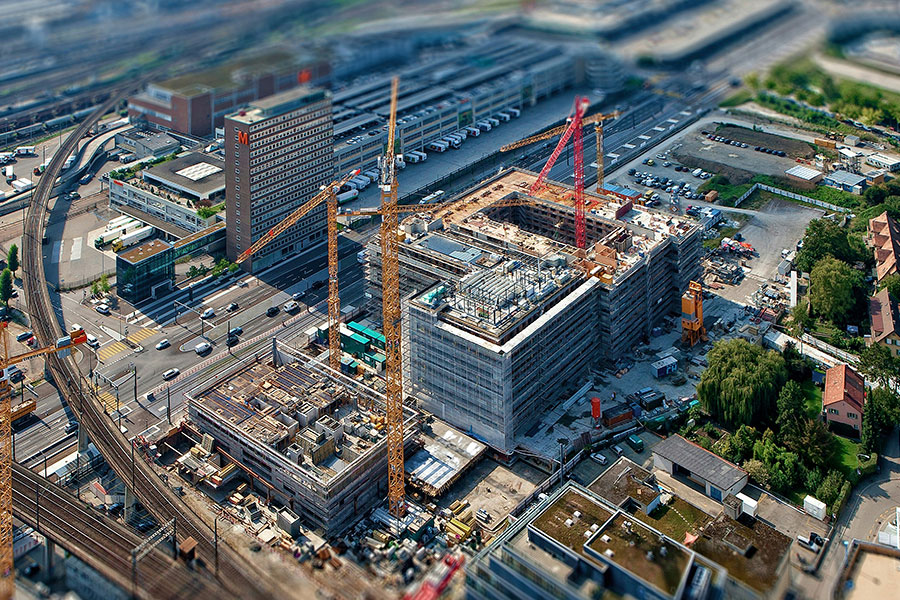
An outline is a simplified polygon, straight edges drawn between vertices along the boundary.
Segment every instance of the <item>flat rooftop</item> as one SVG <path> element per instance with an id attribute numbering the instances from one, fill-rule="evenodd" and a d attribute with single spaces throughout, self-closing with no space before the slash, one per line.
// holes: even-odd
<path id="1" fill-rule="evenodd" d="M 118 254 L 118 257 L 134 265 L 139 263 L 172 248 L 172 244 L 166 241 L 158 239 L 154 239 L 143 243 Z"/>
<path id="2" fill-rule="evenodd" d="M 630 499 L 637 501 L 644 505 L 648 503 L 660 493 L 656 485 L 655 479 L 650 472 L 627 459 L 621 457 L 607 469 L 588 486 L 589 490 L 616 506 L 621 507 Z"/>
<path id="3" fill-rule="evenodd" d="M 606 559 L 654 586 L 668 595 L 673 596 L 686 580 L 693 558 L 690 552 L 641 524 L 626 514 L 620 512 L 593 536 L 588 546 Z"/>
<path id="4" fill-rule="evenodd" d="M 165 89 L 187 97 L 193 96 L 211 90 L 244 87 L 239 77 L 254 76 L 282 72 L 298 65 L 297 58 L 287 51 L 272 51 L 247 57 L 196 73 L 190 73 L 176 77 L 154 84 L 158 88 Z"/>
<path id="5" fill-rule="evenodd" d="M 532 526 L 563 546 L 583 556 L 583 547 L 586 541 L 585 533 L 589 531 L 598 531 L 615 514 L 593 499 L 573 489 L 569 489 L 544 511 L 532 522 Z M 576 512 L 580 513 L 580 517 L 574 517 Z M 592 529 L 595 524 L 596 528 Z"/>
<path id="6" fill-rule="evenodd" d="M 300 470 L 325 485 L 344 471 L 358 458 L 386 439 L 383 417 L 359 409 L 356 404 L 368 397 L 379 405 L 383 403 L 379 394 L 360 383 L 335 373 L 313 359 L 298 356 L 299 360 L 278 366 L 269 361 L 246 361 L 241 368 L 225 376 L 200 393 L 192 394 L 192 400 L 196 407 L 211 418 L 229 423 L 248 439 L 265 446 L 287 458 Z"/>
<path id="7" fill-rule="evenodd" d="M 405 469 L 412 485 L 419 487 L 431 496 L 441 495 L 472 465 L 478 460 L 485 451 L 487 446 L 443 422 L 436 419 L 431 423 L 431 432 L 423 436 L 425 445 L 405 462 Z"/>
<path id="8" fill-rule="evenodd" d="M 168 161 L 145 168 L 142 172 L 144 180 L 150 182 L 156 181 L 165 185 L 175 191 L 183 191 L 199 198 L 206 198 L 225 189 L 225 162 L 217 157 L 208 154 L 192 152 Z"/>
<path id="9" fill-rule="evenodd" d="M 228 115 L 229 119 L 239 122 L 251 124 L 283 114 L 330 97 L 330 93 L 323 89 L 306 86 L 300 86 L 253 102 L 247 109 Z"/>

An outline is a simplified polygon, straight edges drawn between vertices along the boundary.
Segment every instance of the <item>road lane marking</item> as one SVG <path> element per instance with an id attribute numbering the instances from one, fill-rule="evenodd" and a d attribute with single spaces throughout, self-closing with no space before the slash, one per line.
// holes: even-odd
<path id="1" fill-rule="evenodd" d="M 75 261 L 81 259 L 83 238 L 81 237 L 74 238 L 70 256 L 70 261 Z"/>

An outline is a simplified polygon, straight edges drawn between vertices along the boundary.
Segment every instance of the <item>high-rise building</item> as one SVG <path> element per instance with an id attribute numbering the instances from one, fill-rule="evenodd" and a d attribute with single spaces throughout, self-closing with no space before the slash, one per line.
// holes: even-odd
<path id="1" fill-rule="evenodd" d="M 226 245 L 228 258 L 232 260 L 333 179 L 333 136 L 331 94 L 324 90 L 301 87 L 253 103 L 246 109 L 226 117 L 225 130 L 227 225 Z M 242 265 L 248 271 L 257 271 L 295 254 L 302 253 L 324 242 L 326 235 L 326 207 L 323 203 Z"/>

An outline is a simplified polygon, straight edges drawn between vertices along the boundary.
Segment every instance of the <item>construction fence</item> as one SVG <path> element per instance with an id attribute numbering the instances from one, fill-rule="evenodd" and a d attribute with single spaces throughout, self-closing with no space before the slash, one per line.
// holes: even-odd
<path id="1" fill-rule="evenodd" d="M 846 213 L 850 213 L 851 209 L 839 206 L 795 193 L 759 183 L 755 183 L 751 188 L 736 200 L 734 206 L 737 207 L 755 192 L 760 189 L 772 193 L 797 201 L 803 202 L 835 212 Z"/>

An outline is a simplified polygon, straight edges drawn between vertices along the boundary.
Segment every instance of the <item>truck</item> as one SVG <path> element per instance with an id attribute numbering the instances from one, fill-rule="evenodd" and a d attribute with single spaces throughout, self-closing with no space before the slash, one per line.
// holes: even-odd
<path id="1" fill-rule="evenodd" d="M 0 152 L 0 164 L 4 164 L 15 161 L 15 157 L 14 153 L 8 152 Z"/>
<path id="2" fill-rule="evenodd" d="M 12 165 L 7 165 L 4 170 L 5 177 L 8 184 L 15 180 L 16 176 L 14 172 L 14 169 Z"/>
<path id="3" fill-rule="evenodd" d="M 438 140 L 430 143 L 427 146 L 428 149 L 441 153 L 445 152 L 450 145 L 446 142 Z"/>
<path id="4" fill-rule="evenodd" d="M 11 183 L 16 192 L 23 192 L 28 190 L 34 187 L 34 183 L 28 179 L 17 179 Z"/>
<path id="5" fill-rule="evenodd" d="M 94 240 L 94 244 L 96 249 L 101 249 L 106 245 L 117 239 L 122 235 L 121 230 L 107 230 L 102 233 Z"/>
<path id="6" fill-rule="evenodd" d="M 643 451 L 644 447 L 644 443 L 641 438 L 633 434 L 631 434 L 626 438 L 626 442 L 634 451 L 639 453 Z"/>
<path id="7" fill-rule="evenodd" d="M 15 149 L 16 156 L 32 156 L 36 155 L 36 146 L 20 146 Z"/>
<path id="8" fill-rule="evenodd" d="M 155 229 L 151 226 L 145 226 L 121 237 L 113 242 L 112 249 L 116 252 L 134 245 L 150 237 L 154 233 Z"/>
<path id="9" fill-rule="evenodd" d="M 481 134 L 481 130 L 479 128 L 470 126 L 465 128 L 465 130 L 468 134 L 474 136 L 472 137 L 477 137 Z"/>

